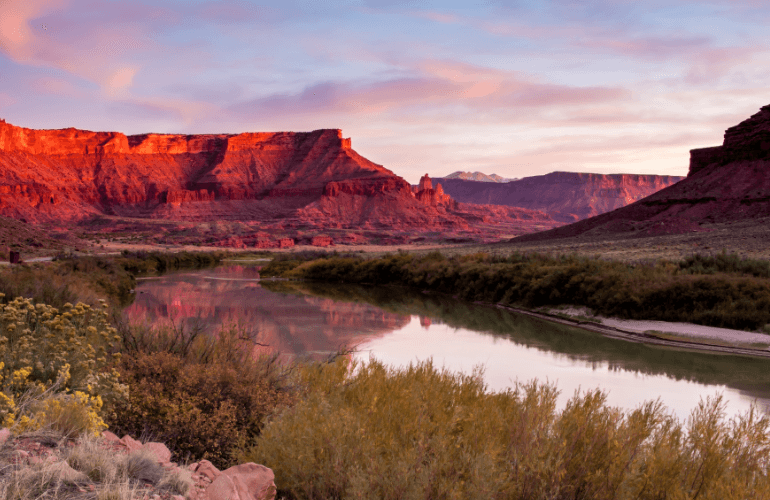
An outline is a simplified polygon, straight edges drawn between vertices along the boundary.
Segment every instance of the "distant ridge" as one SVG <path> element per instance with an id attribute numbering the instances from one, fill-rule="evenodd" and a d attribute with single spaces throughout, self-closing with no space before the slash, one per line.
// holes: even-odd
<path id="1" fill-rule="evenodd" d="M 537 241 L 579 237 L 591 238 L 602 237 L 625 238 L 677 234 L 709 230 L 706 224 L 748 222 L 770 216 L 770 105 L 761 108 L 760 112 L 725 131 L 723 146 L 691 150 L 689 174 L 684 180 L 625 207 L 559 228 L 516 238 L 516 242 Z"/>
<path id="2" fill-rule="evenodd" d="M 459 178 L 444 178 L 443 183 L 445 192 L 458 201 L 466 203 L 502 205 L 543 211 L 559 221 L 570 223 L 613 210 L 627 205 L 652 194 L 685 178 L 684 177 L 634 174 L 603 174 L 568 172 L 554 172 L 545 175 L 528 177 L 504 183 L 481 182 Z"/>
<path id="3" fill-rule="evenodd" d="M 517 179 L 512 179 L 504 178 L 496 174 L 487 175 L 481 172 L 472 172 L 457 171 L 443 178 L 445 179 L 458 179 L 482 182 L 499 183 L 506 183 Z"/>

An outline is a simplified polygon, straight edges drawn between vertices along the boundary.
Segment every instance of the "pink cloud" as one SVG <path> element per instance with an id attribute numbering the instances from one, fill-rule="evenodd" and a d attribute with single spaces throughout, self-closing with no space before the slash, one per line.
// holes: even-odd
<path id="1" fill-rule="evenodd" d="M 698 84 L 713 82 L 719 80 L 730 72 L 735 68 L 751 62 L 757 54 L 764 52 L 766 55 L 768 51 L 767 47 L 730 47 L 726 48 L 712 48 L 701 52 L 695 55 L 690 62 L 691 64 L 685 76 L 685 83 Z"/>
<path id="2" fill-rule="evenodd" d="M 378 114 L 388 111 L 412 109 L 442 108 L 459 106 L 471 112 L 509 110 L 516 108 L 558 108 L 618 101 L 628 99 L 630 93 L 623 88 L 594 86 L 586 87 L 576 87 L 534 81 L 516 73 L 475 66 L 452 61 L 423 61 L 415 65 L 417 75 L 374 82 L 327 82 L 309 87 L 298 93 L 267 96 L 232 106 L 231 111 L 237 114 L 279 113 L 296 114 L 330 113 Z"/>
<path id="3" fill-rule="evenodd" d="M 90 7 L 97 17 L 114 16 L 118 18 L 108 23 L 94 22 L 93 16 L 78 17 L 76 11 L 59 12 L 59 8 L 66 5 L 65 0 L 47 0 L 39 2 L 29 2 L 25 0 L 9 0 L 0 5 L 0 50 L 13 60 L 22 64 L 58 68 L 101 85 L 107 96 L 115 96 L 128 87 L 139 68 L 136 64 L 124 62 L 127 57 L 134 58 L 137 52 L 158 48 L 145 33 L 146 27 L 138 23 L 122 20 L 123 11 L 129 9 L 127 5 L 115 2 L 91 1 L 87 6 L 79 5 L 78 8 Z M 125 19 L 137 16 L 137 11 L 142 11 L 144 6 L 131 4 L 132 14 Z M 149 16 L 157 12 L 152 7 L 142 13 Z"/>
<path id="4" fill-rule="evenodd" d="M 459 16 L 454 15 L 436 11 L 414 11 L 413 15 L 439 23 L 446 24 L 451 24 L 459 22 L 460 20 Z"/>
<path id="5" fill-rule="evenodd" d="M 36 50 L 35 46 L 40 32 L 47 30 L 44 25 L 32 27 L 29 22 L 42 14 L 65 4 L 63 0 L 43 0 L 36 2 L 32 2 L 25 0 L 5 0 L 0 5 L 0 50 L 16 62 L 26 62 L 35 58 Z"/>
<path id="6" fill-rule="evenodd" d="M 7 94 L 3 93 L 0 93 L 0 108 L 2 108 L 10 106 L 16 103 L 16 100 Z"/>
<path id="7" fill-rule="evenodd" d="M 30 85 L 36 91 L 42 93 L 46 93 L 72 97 L 76 97 L 78 93 L 74 86 L 69 82 L 60 78 L 46 77 L 38 78 L 32 81 Z"/>
<path id="8" fill-rule="evenodd" d="M 675 36 L 667 37 L 663 36 L 657 37 L 631 38 L 622 36 L 615 37 L 591 37 L 577 41 L 577 44 L 584 47 L 602 49 L 619 54 L 653 60 L 666 60 L 672 58 L 680 58 L 685 55 L 691 54 L 710 48 L 712 41 L 707 37 L 701 36 L 683 37 Z"/>

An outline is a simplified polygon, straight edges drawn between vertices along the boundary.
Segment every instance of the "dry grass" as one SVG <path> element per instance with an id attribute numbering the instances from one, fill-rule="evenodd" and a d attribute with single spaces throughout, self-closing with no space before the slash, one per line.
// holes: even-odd
<path id="1" fill-rule="evenodd" d="M 100 438 L 85 436 L 76 441 L 71 441 L 56 433 L 47 431 L 19 435 L 16 441 L 34 442 L 50 448 L 51 454 L 46 458 L 29 464 L 17 462 L 18 453 L 13 450 L 13 440 L 9 440 L 0 450 L 0 500 L 62 499 L 117 500 L 132 500 L 162 493 L 185 495 L 192 484 L 191 473 L 185 469 L 168 470 L 159 465 L 154 456 L 143 450 L 126 453 L 117 452 L 104 444 Z"/>
<path id="2" fill-rule="evenodd" d="M 513 252 L 528 252 L 554 255 L 563 254 L 576 254 L 582 256 L 599 256 L 604 259 L 628 262 L 648 262 L 658 260 L 680 260 L 695 253 L 704 254 L 716 254 L 724 250 L 728 253 L 735 253 L 742 257 L 753 259 L 770 260 L 770 220 L 755 220 L 728 224 L 703 224 L 701 232 L 638 238 L 623 238 L 616 236 L 566 238 L 558 240 L 535 242 L 507 242 L 491 244 L 455 246 L 441 250 L 448 255 L 461 255 L 482 252 L 492 255 L 507 255 Z"/>
<path id="3" fill-rule="evenodd" d="M 770 458 L 770 420 L 754 409 L 728 420 L 721 395 L 701 402 L 685 422 L 677 420 L 658 402 L 647 402 L 630 412 L 609 406 L 602 391 L 590 391 L 574 395 L 563 410 L 556 410 L 557 390 L 553 384 L 519 383 L 502 393 L 488 393 L 478 370 L 471 376 L 436 370 L 430 361 L 395 369 L 374 361 L 360 367 L 342 360 L 303 371 L 310 393 L 306 399 L 272 419 L 252 447 L 243 451 L 241 460 L 262 463 L 274 470 L 279 493 L 294 499 L 352 498 L 361 499 L 504 499 L 677 500 L 770 499 L 770 479 L 766 473 Z"/>

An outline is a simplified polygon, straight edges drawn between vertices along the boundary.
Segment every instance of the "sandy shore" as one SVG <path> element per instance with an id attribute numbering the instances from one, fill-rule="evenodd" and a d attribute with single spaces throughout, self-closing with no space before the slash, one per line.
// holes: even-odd
<path id="1" fill-rule="evenodd" d="M 770 348 L 770 335 L 764 333 L 752 332 L 724 328 L 712 327 L 681 322 L 672 322 L 645 320 L 626 320 L 595 315 L 587 308 L 573 307 L 542 309 L 549 314 L 559 313 L 574 317 L 579 316 L 591 318 L 606 326 L 636 333 L 650 332 L 668 334 L 696 339 L 747 344 L 767 344 Z"/>

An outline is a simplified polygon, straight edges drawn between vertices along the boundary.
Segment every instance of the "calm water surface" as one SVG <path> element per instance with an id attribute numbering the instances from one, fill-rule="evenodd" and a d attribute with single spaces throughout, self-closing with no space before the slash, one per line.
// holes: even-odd
<path id="1" fill-rule="evenodd" d="M 578 390 L 600 388 L 608 392 L 608 403 L 631 410 L 644 401 L 659 398 L 680 417 L 686 417 L 700 399 L 720 393 L 728 400 L 728 414 L 745 411 L 755 399 L 762 410 L 770 413 L 770 360 L 684 351 L 608 339 L 594 333 L 496 309 L 402 289 L 260 281 L 257 268 L 234 265 L 201 271 L 173 274 L 140 281 L 135 302 L 124 311 L 130 320 L 155 324 L 172 324 L 185 328 L 201 327 L 213 333 L 224 325 L 239 325 L 268 350 L 276 350 L 289 357 L 303 356 L 324 357 L 341 347 L 357 346 L 356 359 L 367 360 L 371 356 L 391 365 L 403 366 L 432 357 L 435 366 L 470 373 L 476 365 L 484 365 L 484 378 L 490 390 L 503 390 L 517 381 L 539 380 L 555 382 L 561 391 L 560 405 Z"/>

